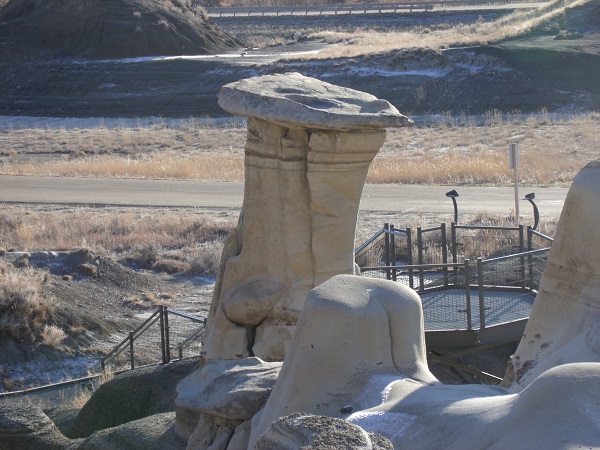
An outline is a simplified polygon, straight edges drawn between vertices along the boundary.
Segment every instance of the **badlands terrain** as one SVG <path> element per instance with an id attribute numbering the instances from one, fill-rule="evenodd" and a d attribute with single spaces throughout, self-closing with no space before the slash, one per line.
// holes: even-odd
<path id="1" fill-rule="evenodd" d="M 154 0 L 114 0 L 114 16 L 133 27 L 135 39 L 124 39 L 116 28 L 104 35 L 113 39 L 93 39 L 107 25 L 81 3 L 66 22 L 41 20 L 49 10 L 38 10 L 40 1 L 10 0 L 0 11 L 0 108 L 5 136 L 24 117 L 33 117 L 38 129 L 46 126 L 43 118 L 98 119 L 172 118 L 177 119 L 227 116 L 218 108 L 216 93 L 223 84 L 256 75 L 294 71 L 339 85 L 362 90 L 392 102 L 403 114 L 426 117 L 436 116 L 483 117 L 492 109 L 503 114 L 577 114 L 600 110 L 600 2 L 593 0 L 499 38 L 474 40 L 453 37 L 454 30 L 474 29 L 512 18 L 510 10 L 314 17 L 213 18 L 214 25 L 171 8 L 157 10 Z M 2 320 L 0 387 L 8 391 L 84 374 L 97 368 L 97 359 L 161 303 L 202 315 L 208 306 L 222 239 L 235 223 L 238 211 L 173 209 L 79 208 L 61 205 L 4 205 L 0 222 L 3 278 L 27 276 L 20 283 L 36 286 L 39 298 L 52 299 L 38 322 L 25 324 L 26 331 L 11 328 Z M 413 39 L 394 46 L 360 42 L 364 35 L 395 36 L 407 32 Z M 67 335 L 56 343 L 39 335 L 45 324 L 60 327 Z M 380 227 L 385 215 L 360 218 L 359 229 L 375 230 Z M 47 250 L 73 250 L 47 264 Z M 52 158 L 71 158 L 58 140 Z M 510 350 L 489 364 L 501 371 Z M 94 232 L 86 235 L 70 226 L 87 223 Z M 4 159 L 19 158 L 20 152 L 4 147 Z M 425 39 L 446 34 L 448 41 L 426 44 Z M 453 382 L 473 381 L 453 372 L 446 377 Z M 23 241 L 43 229 L 46 240 Z M 402 220 L 417 225 L 422 218 L 417 216 Z M 170 38 L 149 39 L 159 33 Z M 196 42 L 190 50 L 183 42 Z M 558 8 L 569 2 L 554 2 Z M 51 12 L 63 11 L 57 5 Z M 526 20 L 514 15 L 513 21 Z"/>

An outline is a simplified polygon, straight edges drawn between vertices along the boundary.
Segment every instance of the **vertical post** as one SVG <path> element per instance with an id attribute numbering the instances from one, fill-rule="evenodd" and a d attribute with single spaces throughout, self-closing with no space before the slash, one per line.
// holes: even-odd
<path id="1" fill-rule="evenodd" d="M 472 328 L 471 308 L 470 287 L 470 271 L 469 260 L 467 257 L 464 261 L 464 272 L 465 280 L 466 302 L 467 326 L 467 330 L 471 330 Z"/>
<path id="2" fill-rule="evenodd" d="M 164 322 L 165 340 L 164 349 L 165 347 L 166 360 L 167 364 L 171 359 L 170 350 L 170 339 L 169 324 L 168 311 L 168 307 L 164 306 Z"/>
<path id="3" fill-rule="evenodd" d="M 530 293 L 534 288 L 534 283 L 533 278 L 534 280 L 533 263 L 533 257 L 530 253 L 528 256 L 528 287 Z M 532 251 L 532 235 L 533 235 L 531 226 L 527 226 L 527 247 L 528 251 Z"/>
<path id="4" fill-rule="evenodd" d="M 477 259 L 477 278 L 479 297 L 479 306 L 480 326 L 480 330 L 485 329 L 485 310 L 484 291 L 483 268 L 483 260 L 480 256 Z"/>
<path id="5" fill-rule="evenodd" d="M 457 277 L 457 271 L 458 269 L 456 265 L 457 263 L 457 242 L 456 223 L 452 222 L 451 225 L 451 245 L 452 259 L 454 276 L 454 284 L 456 287 L 458 278 Z"/>
<path id="6" fill-rule="evenodd" d="M 418 260 L 418 264 L 421 265 L 423 264 L 423 248 L 422 235 L 422 231 L 421 227 L 417 227 L 417 240 Z M 423 269 L 421 266 L 419 269 L 419 287 L 418 291 L 423 293 L 424 285 L 424 276 Z"/>
<path id="7" fill-rule="evenodd" d="M 163 364 L 167 363 L 165 349 L 165 338 L 164 315 L 164 305 L 160 305 L 159 308 L 159 322 L 160 330 L 161 350 L 162 362 Z"/>
<path id="8" fill-rule="evenodd" d="M 520 215 L 519 210 L 518 180 L 518 144 L 512 143 L 509 148 L 509 165 L 511 169 L 514 169 L 514 184 L 515 206 L 515 222 L 518 223 Z"/>
<path id="9" fill-rule="evenodd" d="M 411 265 L 413 264 L 413 259 L 412 236 L 412 231 L 411 227 L 407 227 L 406 229 L 407 237 L 407 248 L 408 264 Z M 414 287 L 413 270 L 411 267 L 409 270 L 409 286 L 412 290 Z"/>
<path id="10" fill-rule="evenodd" d="M 391 275 L 389 267 L 390 265 L 390 246 L 389 227 L 389 223 L 384 223 L 384 264 L 387 268 L 386 269 L 386 279 L 389 280 L 391 279 Z"/>
<path id="11" fill-rule="evenodd" d="M 526 291 L 527 283 L 526 277 L 525 262 L 525 257 L 521 255 L 520 259 L 521 287 L 523 292 Z M 525 246 L 524 225 L 520 223 L 519 228 L 519 233 L 520 253 L 523 253 L 525 250 Z"/>
<path id="12" fill-rule="evenodd" d="M 446 264 L 448 263 L 447 248 L 447 243 L 446 226 L 444 222 L 440 226 L 441 233 L 442 257 L 442 262 L 444 265 L 443 271 L 444 275 L 444 287 L 448 288 L 448 268 Z"/>
<path id="13" fill-rule="evenodd" d="M 391 224 L 390 227 L 390 242 L 391 266 L 395 267 L 396 265 L 396 247 L 395 243 L 394 224 Z M 392 279 L 393 281 L 397 281 L 397 273 L 396 268 L 392 269 Z"/>
<path id="14" fill-rule="evenodd" d="M 134 357 L 134 332 L 130 330 L 129 335 L 130 357 L 130 366 L 131 370 L 134 370 L 135 366 Z"/>

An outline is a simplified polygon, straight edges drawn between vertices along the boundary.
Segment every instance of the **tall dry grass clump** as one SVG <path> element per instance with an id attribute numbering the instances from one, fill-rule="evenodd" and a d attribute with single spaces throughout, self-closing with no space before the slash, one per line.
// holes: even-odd
<path id="1" fill-rule="evenodd" d="M 53 298 L 43 294 L 42 287 L 44 276 L 30 268 L 17 270 L 0 260 L 0 336 L 6 336 L 18 339 L 26 339 L 37 340 L 40 336 L 44 340 L 44 334 L 56 344 L 57 336 L 53 329 L 46 329 L 48 322 L 56 308 L 56 303 Z M 53 332 L 54 337 L 50 336 Z"/>

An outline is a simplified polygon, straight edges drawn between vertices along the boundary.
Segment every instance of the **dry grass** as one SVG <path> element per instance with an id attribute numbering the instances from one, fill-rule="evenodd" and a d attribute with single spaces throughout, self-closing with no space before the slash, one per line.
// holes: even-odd
<path id="1" fill-rule="evenodd" d="M 498 113 L 490 114 L 484 125 L 478 126 L 460 124 L 449 119 L 446 123 L 439 126 L 424 128 L 407 128 L 389 131 L 388 140 L 372 164 L 367 182 L 383 183 L 464 184 L 485 184 L 506 185 L 513 183 L 514 173 L 508 166 L 508 144 L 519 143 L 519 174 L 521 183 L 533 185 L 567 184 L 585 164 L 598 157 L 600 116 L 594 114 L 579 116 L 569 120 L 551 121 L 543 116 L 529 120 L 508 120 Z"/>
<path id="2" fill-rule="evenodd" d="M 50 325 L 46 324 L 41 331 L 40 336 L 42 344 L 47 345 L 53 347 L 58 347 L 67 336 L 67 335 L 63 329 L 55 325 Z"/>
<path id="3" fill-rule="evenodd" d="M 421 27 L 406 31 L 380 33 L 369 29 L 355 31 L 351 33 L 323 31 L 311 33 L 310 37 L 323 39 L 331 43 L 343 44 L 325 50 L 319 53 L 315 58 L 323 59 L 349 57 L 381 53 L 397 50 L 421 48 L 438 49 L 453 47 L 487 44 L 522 35 L 532 31 L 536 27 L 564 13 L 566 9 L 583 5 L 593 0 L 554 0 L 539 8 L 528 10 L 518 10 L 492 21 L 480 21 L 470 24 L 460 24 L 455 26 L 433 28 Z"/>
<path id="4" fill-rule="evenodd" d="M 186 273 L 215 276 L 224 239 L 235 225 L 234 215 L 218 218 L 188 211 L 178 212 L 167 210 L 142 210 L 123 212 L 119 210 L 100 210 L 80 208 L 54 211 L 37 211 L 25 208 L 14 208 L 0 216 L 0 248 L 22 251 L 51 250 L 71 250 L 81 248 L 89 248 L 99 254 L 111 254 L 135 264 L 139 267 L 167 273 Z M 83 265 L 78 268 L 90 276 L 95 276 L 98 267 L 91 265 Z"/>
<path id="5" fill-rule="evenodd" d="M 4 261 L 0 261 L 0 335 L 8 336 L 18 339 L 28 339 L 35 340 L 40 338 L 44 339 L 44 331 L 50 339 L 53 330 L 46 328 L 56 308 L 56 303 L 53 298 L 43 294 L 42 289 L 44 274 L 31 268 L 15 269 Z"/>
<path id="6" fill-rule="evenodd" d="M 387 142 L 373 162 L 367 183 L 480 184 L 510 184 L 513 176 L 507 165 L 507 146 L 512 142 L 520 144 L 521 182 L 534 185 L 567 184 L 583 165 L 598 157 L 597 150 L 600 145 L 600 114 L 586 114 L 553 120 L 544 112 L 529 119 L 515 119 L 490 110 L 482 124 L 476 124 L 467 117 L 444 116 L 438 125 L 389 130 Z M 4 149 L 5 156 L 0 158 L 0 173 L 26 175 L 80 176 L 244 181 L 243 148 L 245 137 L 245 127 L 220 128 L 191 123 L 183 128 L 155 127 L 149 129 L 141 127 L 111 129 L 100 127 L 95 129 L 51 130 L 46 129 L 6 130 L 0 133 L 0 148 Z M 117 235 L 129 234 L 116 217 Z M 0 231 L 11 224 L 0 220 Z M 60 241 L 53 241 L 61 248 Z"/>

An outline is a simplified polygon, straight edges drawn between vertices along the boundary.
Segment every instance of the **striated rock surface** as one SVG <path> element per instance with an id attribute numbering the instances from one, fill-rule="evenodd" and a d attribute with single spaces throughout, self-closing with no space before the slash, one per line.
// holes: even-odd
<path id="1" fill-rule="evenodd" d="M 600 244 L 598 228 L 600 223 L 600 159 L 584 167 L 574 179 L 565 201 L 554 242 L 548 256 L 540 288 L 522 339 L 508 367 L 503 384 L 513 392 L 522 390 L 545 371 L 560 364 L 580 362 L 600 362 Z"/>
<path id="2" fill-rule="evenodd" d="M 361 92 L 339 87 L 297 74 L 286 74 L 253 78 L 224 86 L 219 97 L 220 105 L 229 112 L 248 117 L 248 135 L 245 150 L 245 184 L 244 201 L 238 226 L 226 243 L 209 317 L 205 342 L 206 357 L 227 359 L 256 356 L 264 360 L 282 360 L 286 353 L 309 290 L 336 274 L 352 274 L 355 225 L 361 193 L 370 163 L 385 140 L 385 127 L 407 125 L 410 121 L 388 103 Z"/>

